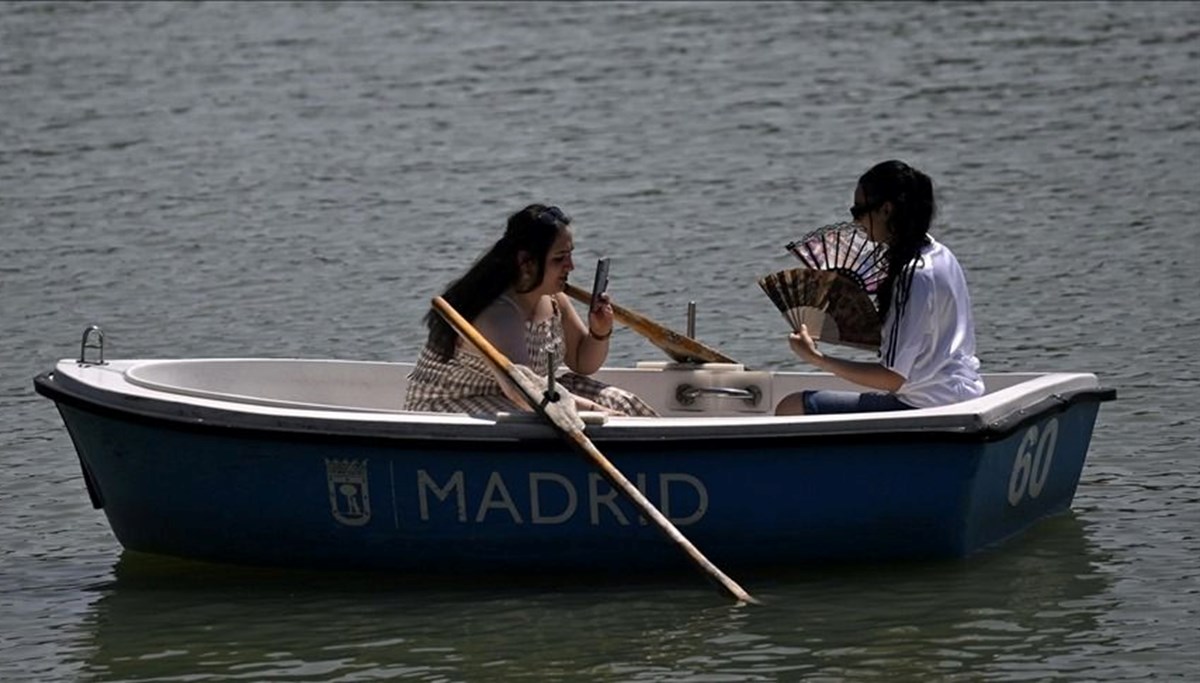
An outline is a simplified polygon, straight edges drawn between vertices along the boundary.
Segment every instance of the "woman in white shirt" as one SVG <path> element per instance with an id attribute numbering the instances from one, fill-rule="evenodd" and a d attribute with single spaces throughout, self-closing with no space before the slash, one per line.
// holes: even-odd
<path id="1" fill-rule="evenodd" d="M 819 350 L 805 327 L 789 336 L 789 345 L 798 356 L 814 366 L 874 391 L 806 391 L 786 396 L 776 408 L 776 414 L 787 415 L 899 410 L 946 405 L 980 396 L 985 391 L 975 353 L 975 337 L 970 298 L 964 272 L 951 251 L 928 234 L 936 209 L 930 177 L 899 160 L 888 160 L 874 166 L 858 179 L 851 215 L 873 241 L 888 244 L 888 270 L 876 294 L 882 323 L 882 342 L 878 362 L 855 361 L 828 356 Z"/>

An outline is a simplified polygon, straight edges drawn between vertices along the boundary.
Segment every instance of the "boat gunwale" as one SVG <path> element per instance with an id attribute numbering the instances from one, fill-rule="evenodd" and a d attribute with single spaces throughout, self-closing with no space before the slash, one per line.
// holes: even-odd
<path id="1" fill-rule="evenodd" d="M 51 400 L 95 413 L 148 424 L 170 424 L 174 429 L 278 440 L 281 436 L 305 440 L 398 442 L 429 450 L 461 450 L 473 442 L 489 450 L 508 450 L 497 446 L 504 444 L 524 450 L 540 442 L 547 448 L 559 448 L 559 435 L 535 416 L 513 416 L 498 420 L 454 414 L 431 414 L 432 420 L 414 411 L 344 411 L 295 408 L 310 414 L 302 415 L 229 409 L 221 406 L 242 404 L 166 393 L 170 398 L 142 396 L 102 388 L 51 369 L 34 378 L 35 391 Z M 657 449 L 678 445 L 692 450 L 727 449 L 729 439 L 753 439 L 756 446 L 811 444 L 845 444 L 949 441 L 954 442 L 988 442 L 1003 439 L 1030 423 L 1082 403 L 1115 400 L 1115 389 L 1098 386 L 1052 393 L 1028 405 L 1022 405 L 990 421 L 979 413 L 966 412 L 932 415 L 914 426 L 912 411 L 899 426 L 865 425 L 851 418 L 814 420 L 814 417 L 663 418 L 667 423 L 622 425 L 618 424 L 590 425 L 585 430 L 594 441 L 617 444 L 653 442 Z M 416 416 L 417 420 L 380 420 L 391 416 Z"/>

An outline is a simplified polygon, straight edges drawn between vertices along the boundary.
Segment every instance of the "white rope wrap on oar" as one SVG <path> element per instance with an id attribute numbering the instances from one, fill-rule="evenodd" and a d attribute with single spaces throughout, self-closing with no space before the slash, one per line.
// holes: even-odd
<path id="1" fill-rule="evenodd" d="M 585 427 L 584 421 L 579 417 L 575 404 L 575 397 L 563 387 L 556 384 L 554 390 L 559 396 L 557 401 L 544 402 L 543 410 L 554 423 L 562 429 L 574 432 L 582 432 Z M 536 399 L 542 405 L 547 389 L 548 383 L 547 378 L 540 376 L 527 366 L 514 363 L 511 367 L 511 376 L 521 387 L 527 395 Z"/>

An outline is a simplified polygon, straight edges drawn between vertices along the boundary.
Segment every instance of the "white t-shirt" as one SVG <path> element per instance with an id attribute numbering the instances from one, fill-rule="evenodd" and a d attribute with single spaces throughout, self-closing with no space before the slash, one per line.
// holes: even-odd
<path id="1" fill-rule="evenodd" d="M 895 394 L 904 402 L 917 408 L 947 405 L 980 396 L 984 391 L 984 384 L 978 372 L 980 364 L 975 355 L 975 334 L 969 292 L 962 268 L 950 250 L 930 237 L 929 242 L 921 251 L 922 259 L 914 271 L 906 305 L 900 317 L 896 318 L 901 286 L 899 281 L 894 285 L 892 302 L 882 328 L 881 361 L 884 366 L 901 375 L 907 380 Z"/>

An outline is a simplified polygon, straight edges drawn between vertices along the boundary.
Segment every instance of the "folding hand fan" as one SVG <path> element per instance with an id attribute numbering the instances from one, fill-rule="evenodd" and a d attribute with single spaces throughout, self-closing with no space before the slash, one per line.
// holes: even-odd
<path id="1" fill-rule="evenodd" d="M 857 283 L 866 293 L 874 294 L 886 272 L 886 246 L 869 240 L 866 233 L 854 223 L 839 223 L 820 228 L 786 245 L 787 249 L 809 268 L 837 272 Z"/>
<path id="2" fill-rule="evenodd" d="M 881 325 L 875 304 L 865 290 L 855 281 L 837 271 L 796 268 L 769 274 L 757 282 L 796 332 L 805 324 L 811 337 L 827 342 L 871 350 L 878 349 L 881 342 Z"/>

